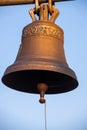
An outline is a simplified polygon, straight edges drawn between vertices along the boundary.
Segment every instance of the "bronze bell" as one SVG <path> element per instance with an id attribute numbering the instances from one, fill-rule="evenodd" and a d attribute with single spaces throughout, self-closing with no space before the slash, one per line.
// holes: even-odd
<path id="1" fill-rule="evenodd" d="M 28 25 L 23 29 L 22 38 L 22 43 L 21 43 L 17 57 L 14 63 L 6 69 L 6 70 L 3 77 L 2 78 L 2 82 L 7 86 L 14 89 L 25 92 L 34 93 L 39 93 L 37 89 L 37 84 L 42 83 L 44 83 L 48 85 L 48 89 L 46 90 L 46 94 L 53 94 L 67 92 L 74 89 L 78 86 L 78 82 L 75 73 L 69 67 L 66 61 L 63 44 L 64 44 L 64 37 L 63 30 L 58 26 L 52 22 L 47 20 L 37 20 Z"/>

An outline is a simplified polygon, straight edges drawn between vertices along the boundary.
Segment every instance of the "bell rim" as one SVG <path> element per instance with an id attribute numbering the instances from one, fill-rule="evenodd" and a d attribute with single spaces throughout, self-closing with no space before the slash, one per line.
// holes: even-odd
<path id="1" fill-rule="evenodd" d="M 63 64 L 59 62 L 51 62 L 53 61 L 48 62 L 44 61 L 46 62 L 42 61 L 44 62 L 40 61 L 42 62 L 38 61 L 40 62 L 36 61 L 38 62 L 34 61 L 32 61 L 28 63 L 27 62 L 23 63 L 25 62 L 21 63 L 23 62 L 18 63 L 20 62 L 16 63 L 16 62 L 8 67 L 7 68 L 4 74 L 5 75 L 6 75 L 15 71 L 19 71 L 30 70 L 45 70 L 43 71 L 47 70 L 45 71 L 50 71 L 62 73 L 66 75 L 68 75 L 66 74 L 70 75 L 70 77 L 72 77 L 76 79 L 77 79 L 75 72 L 67 65 L 69 64 L 64 64 L 63 62 Z M 61 69 L 62 67 L 62 71 Z"/>
<path id="2" fill-rule="evenodd" d="M 56 91 L 53 92 L 47 91 L 46 94 L 56 94 L 68 92 L 75 89 L 75 87 L 76 89 L 78 85 L 78 81 L 76 75 L 72 69 L 67 66 L 69 65 L 64 65 L 63 63 L 63 66 L 60 62 L 59 65 L 57 62 L 57 66 L 51 65 L 46 66 L 45 67 L 46 63 L 42 65 L 39 64 L 41 63 L 35 64 L 37 63 L 33 64 L 35 63 L 29 63 L 28 65 L 26 64 L 21 65 L 23 64 L 14 64 L 8 67 L 5 72 L 2 78 L 2 82 L 9 87 L 12 88 L 12 87 L 8 85 L 5 81 L 5 79 L 9 74 L 22 71 L 41 71 L 39 70 L 44 71 L 53 72 L 62 74 L 70 78 L 74 83 L 75 84 L 74 87 L 71 87 L 63 91 L 57 91 L 55 92 Z M 28 92 L 23 90 L 22 92 L 33 93 L 34 94 L 38 94 L 38 92 Z M 25 70 L 25 66 L 27 65 L 27 67 Z M 57 87 L 56 85 L 55 89 Z M 17 90 L 19 89 L 14 89 Z M 19 91 L 21 91 L 20 89 Z"/>

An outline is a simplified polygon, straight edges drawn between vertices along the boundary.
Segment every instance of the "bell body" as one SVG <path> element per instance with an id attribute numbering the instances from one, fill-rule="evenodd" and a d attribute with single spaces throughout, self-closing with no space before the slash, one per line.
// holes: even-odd
<path id="1" fill-rule="evenodd" d="M 2 78 L 2 82 L 9 87 L 20 91 L 32 93 L 39 93 L 37 89 L 37 84 L 40 83 L 44 83 L 48 85 L 48 90 L 47 88 L 46 94 L 51 94 L 67 92 L 74 89 L 78 86 L 78 82 L 75 74 L 69 67 L 66 61 L 65 55 L 64 53 L 63 42 L 64 38 L 63 35 L 63 31 L 60 27 L 55 24 L 48 21 L 36 21 L 28 25 L 23 29 L 22 38 L 22 43 L 21 43 L 17 57 L 14 63 L 15 64 L 13 64 L 7 68 Z"/>

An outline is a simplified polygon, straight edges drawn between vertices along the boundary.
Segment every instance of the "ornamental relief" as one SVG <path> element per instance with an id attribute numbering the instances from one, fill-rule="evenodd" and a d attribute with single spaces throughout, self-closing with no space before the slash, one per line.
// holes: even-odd
<path id="1" fill-rule="evenodd" d="M 60 28 L 58 31 L 58 28 L 56 29 L 50 26 L 44 25 L 38 25 L 38 24 L 35 26 L 29 26 L 25 28 L 24 27 L 23 33 L 23 37 L 25 37 L 35 35 L 42 35 L 54 37 L 60 40 L 63 40 L 63 34 L 60 30 Z"/>

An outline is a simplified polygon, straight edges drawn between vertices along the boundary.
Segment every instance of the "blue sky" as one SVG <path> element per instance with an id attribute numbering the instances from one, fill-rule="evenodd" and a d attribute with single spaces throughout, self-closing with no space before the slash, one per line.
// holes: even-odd
<path id="1" fill-rule="evenodd" d="M 68 93 L 45 96 L 47 103 L 47 130 L 54 130 L 52 129 L 59 130 L 87 130 L 87 75 L 87 1 L 85 0 L 77 0 L 75 1 L 58 3 L 57 2 L 55 6 L 60 10 L 60 15 L 56 21 L 56 25 L 57 23 L 64 31 L 64 47 L 68 65 L 74 70 L 77 76 L 79 83 L 79 84 L 78 88 Z M 39 104 L 38 99 L 39 101 L 39 95 L 35 95 L 26 93 L 19 92 L 11 89 L 7 87 L 0 81 L 0 130 L 27 130 L 31 129 L 32 130 L 36 129 L 41 130 L 39 129 L 44 130 L 44 105 Z M 6 68 L 13 63 L 15 59 L 18 52 L 19 46 L 21 42 L 21 38 L 22 32 L 23 27 L 32 22 L 32 21 L 28 13 L 28 10 L 33 6 L 31 5 L 24 5 L 20 6 L 16 6 L 0 7 L 0 62 L 0 80 Z"/>

